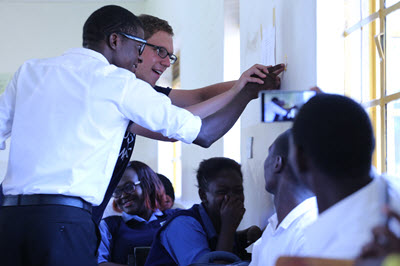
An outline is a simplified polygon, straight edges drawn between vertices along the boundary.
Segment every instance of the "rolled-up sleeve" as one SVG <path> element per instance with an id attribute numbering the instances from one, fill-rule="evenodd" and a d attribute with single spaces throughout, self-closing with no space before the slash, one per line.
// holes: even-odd
<path id="1" fill-rule="evenodd" d="M 152 131 L 160 133 L 167 137 L 182 141 L 186 143 L 192 143 L 196 138 L 200 131 L 202 122 L 200 117 L 194 115 L 188 111 L 173 105 L 168 97 L 155 91 L 149 84 L 141 80 L 134 78 L 132 78 L 127 85 L 122 101 L 121 110 L 127 117 L 136 123 Z"/>
<path id="2" fill-rule="evenodd" d="M 4 150 L 6 147 L 5 141 L 9 138 L 11 134 L 11 130 L 13 122 L 15 108 L 16 96 L 16 87 L 18 72 L 17 72 L 2 94 L 0 96 L 0 150 Z"/>

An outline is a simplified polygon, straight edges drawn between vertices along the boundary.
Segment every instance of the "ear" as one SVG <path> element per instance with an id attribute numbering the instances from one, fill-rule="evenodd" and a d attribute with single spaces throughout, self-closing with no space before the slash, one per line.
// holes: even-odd
<path id="1" fill-rule="evenodd" d="M 111 33 L 113 34 L 110 34 L 107 40 L 107 43 L 110 48 L 114 50 L 116 49 L 120 41 L 120 37 L 115 33 Z"/>
<path id="2" fill-rule="evenodd" d="M 274 167 L 274 172 L 277 173 L 281 172 L 283 168 L 283 160 L 282 156 L 277 155 L 275 158 Z"/>
<path id="3" fill-rule="evenodd" d="M 199 188 L 198 193 L 200 198 L 202 202 L 202 203 L 206 204 L 208 202 L 207 198 L 206 193 L 203 189 Z"/>

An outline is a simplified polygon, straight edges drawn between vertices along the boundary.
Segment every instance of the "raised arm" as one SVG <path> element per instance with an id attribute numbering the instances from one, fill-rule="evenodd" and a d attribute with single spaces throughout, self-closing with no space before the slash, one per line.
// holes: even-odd
<path id="1" fill-rule="evenodd" d="M 248 89 L 255 86 L 262 86 L 263 89 L 275 89 L 279 84 L 279 79 L 276 79 L 275 83 L 270 82 L 266 84 L 262 84 L 265 82 L 259 78 L 266 78 L 266 73 L 270 70 L 274 70 L 276 75 L 280 73 L 283 69 L 280 64 L 277 68 L 271 68 L 261 65 L 255 65 L 243 73 L 238 81 L 234 82 L 234 85 L 228 90 L 212 98 L 200 103 L 190 106 L 184 108 L 203 119 L 221 109 L 235 98 L 235 97 L 244 87 L 249 81 L 252 85 Z M 143 136 L 153 139 L 165 141 L 175 141 L 175 140 L 167 138 L 160 134 L 151 131 L 136 124 L 131 125 L 131 132 Z M 175 91 L 173 89 L 169 95 L 172 99 L 171 93 Z M 226 82 L 224 86 L 231 83 Z M 236 121 L 238 117 L 234 120 Z"/>
<path id="2" fill-rule="evenodd" d="M 213 97 L 221 94 L 231 89 L 234 85 L 236 81 L 228 81 L 207 86 L 202 88 L 189 90 L 177 89 L 172 90 L 169 95 L 173 104 L 180 107 L 186 107 L 198 104 L 207 100 Z"/>
<path id="3" fill-rule="evenodd" d="M 266 78 L 263 79 L 264 83 L 263 84 L 253 83 L 247 83 L 244 87 L 228 104 L 218 111 L 202 120 L 202 126 L 200 132 L 194 142 L 194 143 L 203 147 L 208 147 L 226 133 L 234 124 L 250 101 L 258 97 L 259 90 L 277 89 L 279 85 L 279 81 L 276 79 L 277 75 L 283 71 L 283 65 L 279 65 L 282 66 L 275 71 L 276 72 L 266 74 Z"/>

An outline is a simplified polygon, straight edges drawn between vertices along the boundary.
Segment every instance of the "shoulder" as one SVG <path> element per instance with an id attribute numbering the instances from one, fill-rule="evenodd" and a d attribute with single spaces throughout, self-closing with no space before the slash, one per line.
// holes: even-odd
<path id="1" fill-rule="evenodd" d="M 197 219 L 189 215 L 181 214 L 183 215 L 174 216 L 166 226 L 165 230 L 166 234 L 171 234 L 175 235 L 180 232 L 197 231 L 204 231 L 201 224 L 200 223 Z"/>

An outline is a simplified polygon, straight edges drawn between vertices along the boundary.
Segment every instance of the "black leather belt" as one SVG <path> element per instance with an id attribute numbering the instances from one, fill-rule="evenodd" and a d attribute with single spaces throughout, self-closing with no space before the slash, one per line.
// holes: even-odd
<path id="1" fill-rule="evenodd" d="M 79 197 L 67 196 L 63 195 L 43 194 L 34 194 L 30 195 L 4 195 L 2 206 L 21 206 L 44 205 L 62 205 L 75 207 L 83 209 L 91 213 L 92 211 L 92 205 Z"/>

